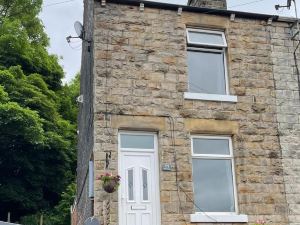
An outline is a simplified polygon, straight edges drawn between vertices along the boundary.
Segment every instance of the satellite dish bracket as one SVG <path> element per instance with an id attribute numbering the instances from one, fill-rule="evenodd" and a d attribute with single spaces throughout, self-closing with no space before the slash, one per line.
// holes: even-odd
<path id="1" fill-rule="evenodd" d="M 91 43 L 91 40 L 85 39 L 85 30 L 83 25 L 78 21 L 77 21 L 74 23 L 74 27 L 76 32 L 78 36 L 74 37 L 76 36 L 71 36 L 71 35 L 66 38 L 67 42 L 70 43 L 71 41 L 71 39 L 81 39 L 81 40 L 86 42 Z"/>

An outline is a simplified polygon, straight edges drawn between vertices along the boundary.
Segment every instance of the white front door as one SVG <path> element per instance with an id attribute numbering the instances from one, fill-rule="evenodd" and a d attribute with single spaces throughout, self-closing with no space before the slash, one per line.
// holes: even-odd
<path id="1" fill-rule="evenodd" d="M 120 173 L 121 177 L 120 196 L 120 218 L 119 225 L 160 225 L 160 213 L 158 175 L 157 150 L 156 145 L 156 137 L 154 134 L 142 133 L 120 133 L 119 143 L 120 149 Z"/>

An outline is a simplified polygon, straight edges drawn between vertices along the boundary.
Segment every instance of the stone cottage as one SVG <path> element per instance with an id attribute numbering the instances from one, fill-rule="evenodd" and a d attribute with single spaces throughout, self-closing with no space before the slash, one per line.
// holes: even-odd
<path id="1" fill-rule="evenodd" d="M 81 93 L 84 100 L 80 103 L 78 146 L 77 191 L 75 224 L 83 224 L 86 218 L 96 216 L 103 225 L 189 225 L 212 224 L 254 224 L 259 218 L 273 225 L 300 225 L 300 128 L 299 73 L 298 69 L 299 47 L 295 19 L 276 16 L 226 10 L 226 0 L 191 0 L 184 6 L 137 0 L 85 0 L 83 49 L 81 79 Z M 121 176 L 121 183 L 117 192 L 109 194 L 103 190 L 100 175 L 106 172 Z"/>

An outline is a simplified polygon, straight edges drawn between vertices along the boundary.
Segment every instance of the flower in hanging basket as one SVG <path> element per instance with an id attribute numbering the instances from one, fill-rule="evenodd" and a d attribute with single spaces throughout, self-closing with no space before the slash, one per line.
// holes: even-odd
<path id="1" fill-rule="evenodd" d="M 255 224 L 253 225 L 266 225 L 266 221 L 262 220 L 257 220 Z"/>
<path id="2" fill-rule="evenodd" d="M 102 187 L 103 185 L 103 189 L 108 193 L 112 193 L 115 192 L 118 188 L 120 184 L 120 179 L 122 178 L 118 175 L 114 176 L 112 174 L 108 173 L 105 174 L 100 176 L 100 180 L 104 181 L 103 182 Z"/>

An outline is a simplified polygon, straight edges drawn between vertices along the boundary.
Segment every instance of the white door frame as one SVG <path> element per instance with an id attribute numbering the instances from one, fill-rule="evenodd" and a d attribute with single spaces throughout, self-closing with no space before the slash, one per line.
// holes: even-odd
<path id="1" fill-rule="evenodd" d="M 157 137 L 157 133 L 153 132 L 135 131 L 124 131 L 120 130 L 118 134 L 118 173 L 121 174 L 121 158 L 122 154 L 121 152 L 125 152 L 130 153 L 128 152 L 137 153 L 154 153 L 154 173 L 156 178 L 154 181 L 156 190 L 154 194 L 155 201 L 156 217 L 156 224 L 152 224 L 155 225 L 161 225 L 161 214 L 160 193 L 160 183 L 159 164 L 158 143 Z M 121 142 L 120 135 L 122 134 L 126 134 L 145 135 L 153 135 L 154 137 L 154 149 L 124 149 L 121 151 Z M 121 221 L 124 221 L 122 210 L 121 211 L 122 205 L 122 194 L 119 188 L 118 195 L 118 225 L 122 225 Z M 125 179 L 123 178 L 121 177 L 121 179 Z"/>

